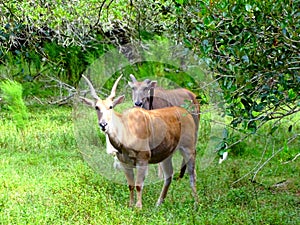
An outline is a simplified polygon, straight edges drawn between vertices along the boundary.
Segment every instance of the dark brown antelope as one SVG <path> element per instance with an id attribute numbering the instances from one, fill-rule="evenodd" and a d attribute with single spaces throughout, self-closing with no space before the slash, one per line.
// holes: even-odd
<path id="1" fill-rule="evenodd" d="M 167 194 L 173 176 L 172 155 L 176 149 L 179 149 L 187 165 L 190 178 L 190 184 L 194 198 L 197 202 L 195 163 L 196 150 L 195 152 L 195 124 L 191 115 L 184 108 L 178 107 L 172 107 L 154 110 L 149 111 L 139 107 L 130 108 L 121 113 L 115 112 L 113 107 L 123 102 L 124 96 L 115 97 L 116 88 L 121 76 L 117 79 L 112 88 L 110 96 L 103 100 L 98 97 L 90 81 L 83 75 L 90 89 L 91 95 L 95 100 L 91 100 L 86 98 L 80 97 L 85 103 L 95 108 L 98 116 L 98 123 L 101 129 L 108 137 L 111 144 L 117 151 L 116 155 L 121 163 L 126 176 L 130 192 L 130 198 L 129 205 L 132 206 L 134 202 L 134 187 L 137 192 L 137 198 L 136 207 L 142 208 L 142 195 L 143 185 L 147 170 L 149 164 L 161 163 L 164 176 L 164 183 L 157 205 L 160 205 L 164 200 Z M 137 168 L 136 175 L 136 179 L 134 179 L 134 173 L 133 168 Z"/>
<path id="2" fill-rule="evenodd" d="M 174 89 L 170 90 L 166 90 L 157 86 L 157 81 L 153 81 L 146 79 L 140 83 L 134 76 L 135 75 L 130 74 L 131 82 L 128 83 L 132 90 L 132 99 L 135 106 L 141 107 L 149 110 L 154 109 L 158 109 L 173 106 L 181 106 L 186 105 L 190 108 L 188 111 L 192 114 L 195 124 L 195 135 L 197 141 L 199 123 L 200 115 L 200 105 L 197 99 L 195 94 L 188 90 L 183 88 Z M 185 161 L 182 164 L 182 169 L 179 176 L 181 178 L 184 174 L 186 167 Z M 160 176 L 160 169 L 159 174 Z"/>
<path id="3" fill-rule="evenodd" d="M 173 106 L 179 106 L 188 105 L 189 109 L 188 110 L 192 115 L 194 119 L 196 127 L 195 126 L 195 131 L 198 132 L 199 123 L 200 115 L 200 105 L 197 99 L 195 94 L 190 91 L 186 89 L 182 88 L 167 90 L 157 86 L 157 81 L 153 81 L 146 79 L 141 82 L 137 81 L 134 75 L 130 74 L 131 82 L 128 83 L 132 90 L 132 99 L 135 106 L 141 107 L 148 110 L 153 109 L 158 109 Z"/>

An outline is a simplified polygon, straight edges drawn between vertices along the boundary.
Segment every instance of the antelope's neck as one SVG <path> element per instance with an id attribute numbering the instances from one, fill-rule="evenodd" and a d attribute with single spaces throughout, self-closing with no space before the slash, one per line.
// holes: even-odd
<path id="1" fill-rule="evenodd" d="M 111 121 L 111 127 L 110 125 L 107 133 L 109 137 L 110 141 L 114 147 L 118 150 L 120 150 L 122 141 L 123 141 L 124 131 L 124 125 L 122 120 L 122 116 L 121 114 L 114 111 L 113 110 Z"/>

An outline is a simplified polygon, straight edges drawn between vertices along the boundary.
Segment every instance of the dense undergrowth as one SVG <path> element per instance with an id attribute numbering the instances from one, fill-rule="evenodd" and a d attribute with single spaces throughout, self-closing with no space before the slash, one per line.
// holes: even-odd
<path id="1" fill-rule="evenodd" d="M 298 152 L 299 139 L 285 146 L 287 151 L 283 151 L 274 158 L 257 175 L 255 180 L 251 181 L 249 176 L 234 183 L 254 168 L 260 160 L 266 160 L 276 149 L 280 148 L 286 139 L 285 135 L 286 129 L 297 118 L 293 117 L 281 124 L 273 135 L 266 135 L 270 128 L 267 123 L 257 134 L 252 136 L 244 142 L 237 145 L 229 154 L 228 160 L 219 165 L 217 157 L 205 170 L 197 170 L 197 184 L 200 203 L 195 209 L 187 175 L 181 180 L 173 180 L 165 203 L 159 208 L 154 207 L 162 185 L 161 181 L 144 187 L 144 207 L 141 211 L 127 207 L 128 197 L 127 186 L 114 183 L 108 180 L 104 176 L 93 171 L 83 159 L 77 146 L 73 131 L 72 109 L 68 107 L 32 106 L 29 109 L 29 121 L 25 130 L 18 130 L 5 109 L 0 112 L 0 224 L 153 224 L 299 224 L 299 197 L 300 193 L 299 172 L 300 168 L 299 159 L 286 163 Z M 298 125 L 292 129 L 300 129 Z"/>

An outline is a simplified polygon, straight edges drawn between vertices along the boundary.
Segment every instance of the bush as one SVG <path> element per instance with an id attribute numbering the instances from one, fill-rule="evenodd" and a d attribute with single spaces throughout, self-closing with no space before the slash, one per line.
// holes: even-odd
<path id="1" fill-rule="evenodd" d="M 7 105 L 8 110 L 12 113 L 11 114 L 13 121 L 18 129 L 24 129 L 28 120 L 28 113 L 27 108 L 22 98 L 22 92 L 23 92 L 21 84 L 14 81 L 8 80 L 0 83 L 0 88 L 2 91 L 2 96 L 4 101 Z"/>

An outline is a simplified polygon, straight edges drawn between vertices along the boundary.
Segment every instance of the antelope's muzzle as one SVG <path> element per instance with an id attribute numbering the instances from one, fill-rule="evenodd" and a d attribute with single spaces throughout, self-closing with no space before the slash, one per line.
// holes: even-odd
<path id="1" fill-rule="evenodd" d="M 134 106 L 141 107 L 143 103 L 141 102 L 143 101 L 136 101 L 134 104 L 136 105 Z"/>
<path id="2" fill-rule="evenodd" d="M 105 131 L 106 129 L 107 123 L 105 122 L 100 122 L 99 125 L 102 131 Z"/>

